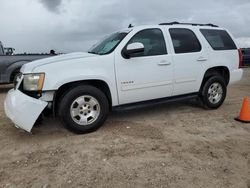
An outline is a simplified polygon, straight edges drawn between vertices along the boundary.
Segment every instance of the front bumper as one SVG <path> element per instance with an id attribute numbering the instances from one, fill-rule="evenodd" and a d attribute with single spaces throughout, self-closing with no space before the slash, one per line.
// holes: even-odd
<path id="1" fill-rule="evenodd" d="M 21 128 L 29 132 L 31 132 L 31 130 L 33 126 L 37 119 L 49 102 L 41 101 L 41 100 L 30 97 L 24 94 L 21 91 L 13 89 L 8 92 L 8 93 L 4 103 L 4 107 L 7 117 L 9 117 L 16 126 L 16 127 Z"/>

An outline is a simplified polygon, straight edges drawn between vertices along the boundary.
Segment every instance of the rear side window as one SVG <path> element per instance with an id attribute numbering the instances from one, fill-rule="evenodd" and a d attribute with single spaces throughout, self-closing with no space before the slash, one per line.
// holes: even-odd
<path id="1" fill-rule="evenodd" d="M 172 40 L 174 48 L 176 54 L 183 53 L 188 53 L 197 52 L 201 51 L 201 46 L 199 41 L 195 34 L 191 30 L 182 28 L 171 28 L 169 30 Z"/>
<path id="2" fill-rule="evenodd" d="M 206 39 L 210 45 L 214 50 L 230 50 L 237 49 L 236 45 L 235 44 L 230 36 L 225 30 L 220 30 L 206 29 L 202 29 L 200 30 L 203 35 Z"/>

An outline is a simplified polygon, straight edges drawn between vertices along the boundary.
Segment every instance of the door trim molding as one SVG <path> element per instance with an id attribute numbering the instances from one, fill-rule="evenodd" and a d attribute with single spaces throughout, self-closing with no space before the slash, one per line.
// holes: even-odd
<path id="1" fill-rule="evenodd" d="M 167 80 L 167 81 L 158 82 L 154 82 L 141 84 L 125 84 L 121 86 L 121 90 L 124 91 L 139 89 L 142 89 L 147 88 L 160 86 L 169 85 L 173 83 L 171 80 Z"/>

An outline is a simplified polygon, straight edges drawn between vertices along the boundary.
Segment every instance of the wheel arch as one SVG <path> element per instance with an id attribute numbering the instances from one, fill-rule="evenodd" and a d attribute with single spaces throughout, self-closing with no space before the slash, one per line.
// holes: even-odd
<path id="1" fill-rule="evenodd" d="M 225 80 L 226 85 L 228 85 L 230 80 L 230 72 L 228 68 L 229 67 L 223 66 L 215 66 L 217 67 L 212 67 L 206 70 L 206 73 L 205 71 L 204 75 L 200 88 L 200 92 L 202 88 L 203 87 L 207 80 L 213 76 L 218 75 L 222 76 Z"/>
<path id="2" fill-rule="evenodd" d="M 112 110 L 112 98 L 111 91 L 109 86 L 105 81 L 97 79 L 92 79 L 88 80 L 75 81 L 67 83 L 66 83 L 60 86 L 57 90 L 54 95 L 53 104 L 53 109 L 56 114 L 56 112 L 58 107 L 58 103 L 60 100 L 64 95 L 67 91 L 74 87 L 76 87 L 82 85 L 88 85 L 93 86 L 101 90 L 106 96 L 108 100 L 110 110 L 111 108 Z"/>

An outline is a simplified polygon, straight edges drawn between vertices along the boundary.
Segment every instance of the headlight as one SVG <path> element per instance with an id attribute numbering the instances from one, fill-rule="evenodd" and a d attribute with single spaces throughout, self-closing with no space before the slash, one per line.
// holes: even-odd
<path id="1" fill-rule="evenodd" d="M 23 82 L 23 89 L 27 91 L 40 91 L 42 90 L 44 81 L 45 75 L 44 73 L 35 73 L 33 74 L 28 74 L 24 75 Z"/>

